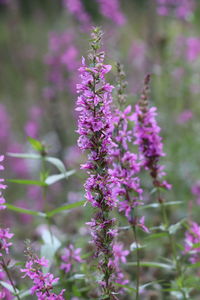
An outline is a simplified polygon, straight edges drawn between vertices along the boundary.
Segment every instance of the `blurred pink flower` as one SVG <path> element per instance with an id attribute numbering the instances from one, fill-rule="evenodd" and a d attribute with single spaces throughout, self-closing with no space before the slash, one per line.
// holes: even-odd
<path id="1" fill-rule="evenodd" d="M 177 119 L 177 123 L 179 124 L 183 124 L 186 123 L 192 119 L 193 118 L 193 114 L 191 110 L 188 109 L 183 111 L 178 115 Z"/>

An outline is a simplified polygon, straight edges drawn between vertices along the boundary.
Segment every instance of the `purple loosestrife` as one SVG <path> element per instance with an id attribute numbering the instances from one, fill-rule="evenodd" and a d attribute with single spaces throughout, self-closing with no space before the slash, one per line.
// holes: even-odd
<path id="1" fill-rule="evenodd" d="M 178 19 L 187 20 L 191 17 L 194 11 L 195 7 L 195 1 L 193 0 L 156 0 L 157 4 L 157 11 L 159 15 L 161 15 L 166 16 L 171 14 L 178 18 Z"/>
<path id="2" fill-rule="evenodd" d="M 121 26 L 125 24 L 126 20 L 125 16 L 121 10 L 120 7 L 119 0 L 97 0 L 98 4 L 99 2 L 100 10 L 101 14 L 105 17 L 112 20 L 114 22 L 118 25 Z"/>
<path id="3" fill-rule="evenodd" d="M 148 108 L 148 96 L 150 76 L 148 74 L 145 79 L 145 85 L 139 103 L 135 107 L 135 112 L 131 119 L 135 121 L 134 134 L 136 139 L 134 143 L 138 145 L 141 163 L 141 164 L 144 169 L 149 171 L 151 176 L 153 180 L 153 185 L 158 188 L 163 187 L 161 188 L 171 189 L 171 185 L 165 180 L 161 181 L 161 177 L 165 175 L 163 171 L 163 166 L 159 165 L 160 158 L 164 156 L 162 138 L 159 136 L 160 128 L 157 123 L 155 118 L 157 114 L 156 111 L 156 107 Z"/>
<path id="4" fill-rule="evenodd" d="M 53 274 L 49 273 L 43 273 L 42 268 L 43 267 L 48 267 L 48 261 L 44 258 L 39 258 L 31 253 L 31 255 L 25 265 L 25 268 L 20 271 L 24 273 L 23 278 L 27 276 L 33 281 L 33 285 L 31 289 L 31 294 L 35 294 L 38 298 L 38 300 L 64 300 L 63 294 L 65 290 L 62 290 L 60 294 L 58 295 L 52 292 L 53 288 L 53 285 L 58 282 L 59 278 L 54 278 Z"/>
<path id="5" fill-rule="evenodd" d="M 89 54 L 89 65 L 87 66 L 83 57 L 82 62 L 82 67 L 79 69 L 82 83 L 77 85 L 77 89 L 79 94 L 76 110 L 80 112 L 78 123 L 78 132 L 80 136 L 77 143 L 82 151 L 88 150 L 88 160 L 86 164 L 82 165 L 82 168 L 87 170 L 89 176 L 85 184 L 86 195 L 86 199 L 97 209 L 93 219 L 88 224 L 92 230 L 93 241 L 96 247 L 96 256 L 99 262 L 98 266 L 103 278 L 99 281 L 102 288 L 102 299 L 117 299 L 113 292 L 114 290 L 112 279 L 113 268 L 109 263 L 113 256 L 113 241 L 116 231 L 113 227 L 115 220 L 108 215 L 116 205 L 116 199 L 113 198 L 112 189 L 113 178 L 108 174 L 108 169 L 110 150 L 112 143 L 111 137 L 112 131 L 112 120 L 111 107 L 112 98 L 111 94 L 113 87 L 105 81 L 105 76 L 111 69 L 111 65 L 104 65 L 104 52 L 100 52 L 102 32 L 97 28 L 92 30 L 91 41 L 91 50 Z"/>
<path id="6" fill-rule="evenodd" d="M 81 27 L 81 29 L 88 31 L 90 27 L 91 21 L 90 15 L 86 11 L 82 2 L 82 0 L 63 0 L 63 3 L 66 8 L 71 15 L 80 23 Z"/>
<path id="7" fill-rule="evenodd" d="M 75 45 L 75 36 L 73 32 L 69 31 L 65 31 L 60 33 L 54 32 L 50 32 L 48 52 L 45 58 L 45 62 L 48 66 L 48 73 L 47 78 L 49 83 L 49 87 L 44 90 L 44 95 L 47 99 L 56 98 L 57 94 L 65 90 L 70 90 L 71 94 L 75 92 L 75 84 L 77 81 L 77 72 L 73 71 L 78 69 L 78 51 Z"/>
<path id="8" fill-rule="evenodd" d="M 64 253 L 61 257 L 62 261 L 61 267 L 60 268 L 66 272 L 64 273 L 66 273 L 70 272 L 73 266 L 73 264 L 77 262 L 80 263 L 84 262 L 81 258 L 80 256 L 81 248 L 77 248 L 76 250 L 72 244 L 70 244 L 69 247 L 64 249 Z"/>
<path id="9" fill-rule="evenodd" d="M 109 172 L 113 177 L 117 178 L 117 183 L 119 184 L 113 186 L 113 192 L 119 200 L 118 205 L 119 211 L 124 213 L 130 224 L 134 226 L 140 225 L 145 231 L 149 231 L 145 226 L 141 226 L 143 220 L 142 218 L 142 222 L 139 221 L 134 212 L 134 210 L 137 206 L 142 204 L 140 200 L 141 200 L 143 191 L 140 185 L 140 180 L 137 175 L 140 171 L 140 164 L 137 155 L 129 150 L 129 144 L 133 143 L 134 137 L 133 133 L 128 127 L 128 123 L 131 118 L 131 106 L 124 107 L 126 101 L 126 97 L 125 90 L 127 84 L 125 80 L 125 76 L 122 65 L 118 64 L 117 69 L 118 76 L 117 77 L 117 98 L 120 109 L 116 108 L 114 109 L 113 128 L 114 128 L 113 135 L 113 146 L 111 155 L 112 159 L 112 169 L 109 170 Z"/>
<path id="10" fill-rule="evenodd" d="M 185 246 L 184 252 L 185 254 L 189 254 L 189 261 L 193 264 L 199 262 L 200 262 L 200 226 L 195 222 L 191 222 L 189 227 L 185 234 L 185 238 L 184 243 L 185 241 L 184 248 Z"/>

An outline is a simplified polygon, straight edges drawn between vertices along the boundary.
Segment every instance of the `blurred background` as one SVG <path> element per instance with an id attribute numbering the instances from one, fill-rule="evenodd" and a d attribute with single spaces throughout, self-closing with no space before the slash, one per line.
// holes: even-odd
<path id="1" fill-rule="evenodd" d="M 54 208 L 58 205 L 83 200 L 83 182 L 85 174 L 79 171 L 79 166 L 85 159 L 76 146 L 77 135 L 76 133 L 77 115 L 74 110 L 76 102 L 76 85 L 79 81 L 78 72 L 82 56 L 87 56 L 90 28 L 94 25 L 100 25 L 104 33 L 103 47 L 106 52 L 106 62 L 114 67 L 109 79 L 115 85 L 116 71 L 116 61 L 123 63 L 128 83 L 128 103 L 133 105 L 138 101 L 143 84 L 144 75 L 152 73 L 150 104 L 158 107 L 158 121 L 161 128 L 166 156 L 162 161 L 166 167 L 167 179 L 174 187 L 166 196 L 169 201 L 183 201 L 183 205 L 171 212 L 173 218 L 189 217 L 198 219 L 200 200 L 200 57 L 200 4 L 198 0 L 173 1 L 169 0 L 127 0 L 119 1 L 87 0 L 0 0 L 0 141 L 1 153 L 14 152 L 20 153 L 33 151 L 27 138 L 29 136 L 42 142 L 50 155 L 60 158 L 65 164 L 67 169 L 77 169 L 76 173 L 66 184 L 61 182 L 53 186 L 48 196 L 48 208 Z M 13 183 L 8 183 L 6 199 L 10 203 L 26 208 L 43 211 L 42 191 L 41 187 L 35 186 L 22 187 Z M 41 166 L 35 161 L 19 159 L 6 156 L 6 177 L 11 179 L 20 178 L 38 179 Z M 84 230 L 79 229 L 88 216 L 77 210 L 67 218 L 55 218 L 54 223 L 60 225 L 72 236 L 79 231 L 84 236 Z M 24 234 L 21 230 L 25 224 L 31 228 L 33 219 L 24 215 L 8 215 L 4 212 L 4 220 L 12 225 L 18 222 L 19 226 L 15 228 L 16 233 L 24 239 Z M 148 179 L 145 183 L 147 192 L 151 188 Z M 153 200 L 146 196 L 147 203 Z M 79 238 L 78 244 L 82 243 Z"/>

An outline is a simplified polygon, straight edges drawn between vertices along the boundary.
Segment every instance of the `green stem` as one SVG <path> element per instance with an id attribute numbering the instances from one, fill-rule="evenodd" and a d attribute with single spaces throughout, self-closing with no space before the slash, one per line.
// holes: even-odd
<path id="1" fill-rule="evenodd" d="M 133 232 L 136 246 L 136 260 L 137 264 L 136 277 L 136 298 L 134 299 L 139 300 L 139 295 L 140 279 L 140 256 L 138 244 L 137 231 L 136 226 L 134 225 L 131 227 L 133 228 Z"/>
<path id="2" fill-rule="evenodd" d="M 171 247 L 172 256 L 175 263 L 176 270 L 177 276 L 181 276 L 182 274 L 182 269 L 179 261 L 177 258 L 176 246 L 174 240 L 173 236 L 169 231 L 169 221 L 168 216 L 166 210 L 166 208 L 163 202 L 164 201 L 159 201 L 161 209 L 162 213 L 162 217 L 165 229 L 167 233 L 169 241 L 169 243 Z M 180 291 L 182 294 L 184 298 L 182 299 L 187 300 L 188 300 L 187 296 L 186 296 L 185 292 L 181 287 Z M 159 200 L 161 199 L 160 194 L 160 190 L 158 190 L 158 198 Z"/>
<path id="3" fill-rule="evenodd" d="M 20 298 L 18 294 L 17 290 L 13 281 L 10 273 L 7 267 L 7 265 L 3 257 L 2 258 L 2 266 L 10 282 L 11 286 L 12 286 L 15 293 L 15 297 L 16 296 L 18 300 L 20 300 Z"/>

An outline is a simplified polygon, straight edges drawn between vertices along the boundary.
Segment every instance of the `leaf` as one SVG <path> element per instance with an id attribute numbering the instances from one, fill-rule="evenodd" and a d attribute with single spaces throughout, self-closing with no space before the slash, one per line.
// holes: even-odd
<path id="1" fill-rule="evenodd" d="M 61 173 L 65 173 L 66 171 L 66 170 L 65 166 L 61 160 L 55 157 L 45 156 L 47 157 L 42 157 L 41 155 L 32 153 L 9 153 L 11 152 L 7 153 L 8 156 L 17 158 L 32 159 L 43 159 L 48 162 L 52 164 L 57 167 L 57 168 Z"/>
<path id="2" fill-rule="evenodd" d="M 8 152 L 7 155 L 11 157 L 19 158 L 30 159 L 41 159 L 41 155 L 32 153 L 12 153 Z"/>
<path id="3" fill-rule="evenodd" d="M 83 201 L 80 201 L 73 203 L 62 206 L 55 209 L 46 213 L 47 217 L 51 217 L 58 213 L 63 212 L 61 211 L 65 211 L 78 207 L 83 206 L 85 203 L 84 199 Z"/>
<path id="4" fill-rule="evenodd" d="M 161 206 L 161 204 L 159 203 L 152 203 L 152 204 L 141 206 L 140 209 L 151 208 L 156 208 Z M 182 201 L 172 201 L 170 202 L 164 202 L 162 205 L 166 206 L 179 205 L 183 203 Z"/>
<path id="5" fill-rule="evenodd" d="M 47 156 L 43 159 L 45 159 L 45 161 L 47 161 L 57 167 L 58 170 L 62 173 L 66 173 L 66 169 L 64 164 L 63 163 L 60 159 L 53 157 Z"/>
<path id="6" fill-rule="evenodd" d="M 12 294 L 16 295 L 16 293 L 19 294 L 19 290 L 17 288 L 16 291 L 14 289 L 12 285 L 6 282 L 2 281 L 0 281 L 0 284 L 5 288 L 11 292 Z"/>
<path id="7" fill-rule="evenodd" d="M 170 270 L 174 267 L 172 266 L 167 264 L 154 262 L 147 262 L 141 261 L 140 264 L 140 266 L 147 267 L 163 268 L 166 269 Z M 128 266 L 137 266 L 137 262 L 129 262 L 125 264 Z"/>
<path id="8" fill-rule="evenodd" d="M 19 294 L 20 299 L 22 299 L 30 295 L 31 295 L 31 291 L 29 290 L 23 290 L 25 291 L 21 291 Z M 14 300 L 18 300 L 16 296 L 14 299 Z"/>
<path id="9" fill-rule="evenodd" d="M 28 140 L 32 146 L 33 148 L 34 149 L 39 152 L 43 151 L 44 149 L 44 147 L 41 142 L 29 136 L 28 139 Z"/>
<path id="10" fill-rule="evenodd" d="M 46 214 L 42 212 L 35 211 L 23 208 L 15 206 L 11 204 L 6 203 L 5 206 L 6 204 L 7 209 L 20 213 L 31 215 L 35 216 L 44 217 L 45 219 L 46 215 Z"/>
<path id="11" fill-rule="evenodd" d="M 169 226 L 168 230 L 170 234 L 174 234 L 181 228 L 182 224 L 185 220 L 186 219 L 182 219 L 182 220 L 178 222 L 175 224 Z"/>
<path id="12" fill-rule="evenodd" d="M 7 179 L 8 183 L 9 182 L 20 184 L 31 185 L 43 186 L 47 186 L 49 185 L 44 182 L 35 180 L 19 179 Z"/>
<path id="13" fill-rule="evenodd" d="M 51 185 L 61 180 L 66 178 L 67 180 L 67 178 L 75 173 L 75 170 L 71 170 L 71 171 L 66 172 L 62 174 L 58 174 L 52 175 L 46 178 L 45 182 L 47 185 Z"/>
<path id="14" fill-rule="evenodd" d="M 165 232 L 160 232 L 162 233 L 158 233 L 152 234 L 146 237 L 146 239 L 156 239 L 162 237 L 167 236 L 167 233 Z"/>
<path id="15" fill-rule="evenodd" d="M 49 230 L 45 229 L 44 229 L 42 233 L 42 237 L 44 244 L 41 248 L 41 256 L 46 258 L 48 261 L 49 262 L 48 267 L 43 267 L 43 271 L 46 273 L 50 269 L 51 265 L 52 264 L 54 260 L 54 256 L 56 252 L 61 245 L 61 243 Z"/>

